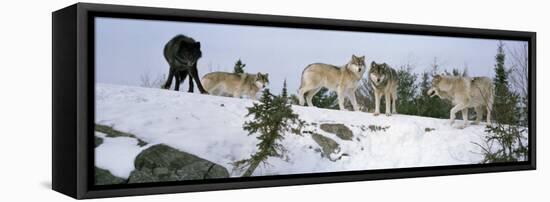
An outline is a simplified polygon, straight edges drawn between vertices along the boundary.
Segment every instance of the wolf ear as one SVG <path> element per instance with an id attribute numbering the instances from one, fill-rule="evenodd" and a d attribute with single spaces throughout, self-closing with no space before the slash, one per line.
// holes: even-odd
<path id="1" fill-rule="evenodd" d="M 371 62 L 371 67 L 375 67 L 376 66 L 376 62 L 374 61 Z"/>
<path id="2" fill-rule="evenodd" d="M 265 73 L 263 78 L 264 78 L 266 83 L 269 83 L 268 73 Z"/>

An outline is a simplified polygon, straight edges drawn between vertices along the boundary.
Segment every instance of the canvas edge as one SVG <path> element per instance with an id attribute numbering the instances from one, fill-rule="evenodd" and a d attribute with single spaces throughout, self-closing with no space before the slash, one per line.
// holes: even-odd
<path id="1" fill-rule="evenodd" d="M 248 188 L 252 188 L 344 182 L 419 177 L 454 175 L 527 170 L 536 170 L 536 144 L 535 140 L 536 128 L 535 88 L 536 32 L 524 32 L 514 31 L 420 25 L 355 21 L 266 15 L 249 14 L 157 8 L 83 3 L 78 3 L 74 5 L 53 13 L 53 16 L 57 13 L 66 9 L 76 9 L 77 33 L 74 45 L 77 68 L 75 86 L 75 91 L 63 92 L 57 87 L 61 82 L 56 80 L 67 72 L 55 72 L 61 70 L 69 70 L 75 66 L 58 65 L 54 55 L 68 51 L 56 49 L 60 42 L 53 36 L 53 57 L 52 61 L 53 77 L 53 97 L 62 93 L 76 100 L 76 105 L 74 109 L 68 106 L 62 108 L 76 113 L 77 124 L 73 124 L 78 137 L 73 142 L 69 137 L 70 133 L 60 131 L 59 126 L 52 127 L 52 147 L 61 143 L 73 143 L 72 151 L 77 154 L 75 158 L 69 158 L 70 154 L 60 154 L 60 148 L 52 148 L 53 155 L 52 170 L 52 189 L 75 198 L 92 198 L 190 192 Z M 93 68 L 88 68 L 90 52 L 88 36 L 88 12 L 116 12 L 157 15 L 177 15 L 178 12 L 205 17 L 216 17 L 224 19 L 236 18 L 245 20 L 251 18 L 260 18 L 259 23 L 271 20 L 287 23 L 305 23 L 310 21 L 316 24 L 340 25 L 345 28 L 356 26 L 375 27 L 380 30 L 400 28 L 401 31 L 406 30 L 419 34 L 449 34 L 453 32 L 468 33 L 475 35 L 496 37 L 512 35 L 530 40 L 530 70 L 531 74 L 530 105 L 530 123 L 534 130 L 530 130 L 531 150 L 530 165 L 496 166 L 477 168 L 460 168 L 454 169 L 410 171 L 372 174 L 362 174 L 331 176 L 308 178 L 279 179 L 255 181 L 246 181 L 222 183 L 130 188 L 106 190 L 92 190 L 89 184 L 93 171 L 89 170 L 89 134 L 93 127 L 89 120 L 94 111 L 90 111 L 89 98 L 93 98 L 93 75 Z M 59 124 L 59 119 L 71 119 L 60 108 L 58 99 L 52 98 L 53 118 L 53 125 Z M 72 168 L 76 173 L 74 177 L 63 177 L 67 180 L 60 180 L 59 175 L 61 166 L 65 169 Z M 66 162 L 59 162 L 59 157 L 71 159 Z M 59 24 L 54 17 L 52 24 Z M 74 187 L 73 191 L 65 187 Z M 52 29 L 55 36 L 55 25 Z"/>

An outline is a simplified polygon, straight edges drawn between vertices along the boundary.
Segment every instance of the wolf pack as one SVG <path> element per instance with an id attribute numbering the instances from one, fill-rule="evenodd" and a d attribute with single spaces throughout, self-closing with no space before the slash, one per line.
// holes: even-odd
<path id="1" fill-rule="evenodd" d="M 344 103 L 348 98 L 354 111 L 360 111 L 356 96 L 356 92 L 366 71 L 368 84 L 371 85 L 374 92 L 375 109 L 373 115 L 377 117 L 380 113 L 380 103 L 383 96 L 385 101 L 385 115 L 398 114 L 396 104 L 398 98 L 399 78 L 396 70 L 385 63 L 379 63 L 372 61 L 367 69 L 365 56 L 352 55 L 345 65 L 336 65 L 321 63 L 313 63 L 305 67 L 302 72 L 298 95 L 299 105 L 314 107 L 312 99 L 323 87 L 337 93 L 339 110 L 345 110 Z M 245 96 L 255 100 L 257 93 L 269 85 L 268 73 L 260 73 L 209 72 L 199 79 L 197 65 L 197 61 L 202 55 L 200 48 L 200 43 L 191 38 L 184 35 L 177 35 L 166 44 L 164 50 L 164 56 L 170 66 L 168 77 L 162 88 L 169 89 L 174 77 L 176 81 L 174 90 L 178 91 L 181 83 L 189 76 L 189 87 L 188 92 L 193 92 L 193 79 L 201 93 L 222 96 L 240 97 Z M 432 76 L 431 88 L 427 91 L 426 96 L 437 97 L 451 102 L 453 106 L 450 111 L 450 125 L 454 124 L 456 117 L 456 113 L 461 112 L 463 123 L 458 128 L 463 128 L 469 125 L 468 116 L 468 108 L 473 108 L 477 116 L 473 124 L 478 124 L 484 115 L 486 116 L 486 124 L 491 124 L 491 114 L 494 96 L 492 80 L 487 77 L 472 77 L 438 74 Z M 364 107 L 362 110 L 367 111 Z"/>

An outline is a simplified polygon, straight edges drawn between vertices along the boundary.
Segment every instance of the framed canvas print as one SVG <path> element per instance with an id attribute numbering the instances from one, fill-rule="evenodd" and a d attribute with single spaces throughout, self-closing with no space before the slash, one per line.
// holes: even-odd
<path id="1" fill-rule="evenodd" d="M 76 198 L 89 198 L 305 184 L 526 170 L 536 169 L 535 112 L 536 33 L 531 32 L 494 30 L 327 19 L 79 3 L 53 12 L 53 189 Z"/>

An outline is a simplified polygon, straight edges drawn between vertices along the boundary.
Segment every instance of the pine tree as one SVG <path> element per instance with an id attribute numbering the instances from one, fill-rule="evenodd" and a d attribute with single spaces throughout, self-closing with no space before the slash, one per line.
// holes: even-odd
<path id="1" fill-rule="evenodd" d="M 497 49 L 497 54 L 495 57 L 496 62 L 495 67 L 495 78 L 493 79 L 494 85 L 494 89 L 495 97 L 493 107 L 494 116 L 494 120 L 499 123 L 506 124 L 517 124 L 518 120 L 518 106 L 519 96 L 511 90 L 509 82 L 510 71 L 505 66 L 505 60 L 506 56 L 504 52 L 504 44 L 500 42 Z"/>
<path id="2" fill-rule="evenodd" d="M 506 56 L 504 52 L 504 44 L 500 42 L 497 49 L 497 54 L 495 57 L 496 62 L 495 67 L 495 78 L 493 79 L 495 91 L 495 95 L 492 114 L 494 123 L 487 126 L 486 131 L 485 144 L 488 146 L 477 145 L 482 148 L 485 158 L 481 163 L 509 162 L 527 160 L 528 156 L 528 146 L 523 136 L 528 133 L 528 128 L 521 125 L 520 117 L 519 95 L 510 90 L 509 78 L 511 71 L 505 68 L 505 62 Z"/>
<path id="3" fill-rule="evenodd" d="M 416 82 L 417 76 L 416 74 L 412 73 L 412 68 L 410 65 L 406 65 L 402 67 L 397 71 L 398 83 L 399 87 L 397 91 L 397 111 L 401 114 L 407 114 L 414 115 L 418 113 L 417 105 L 415 102 L 415 100 L 417 93 L 418 86 Z M 384 99 L 384 102 L 388 102 L 388 101 Z"/>
<path id="4" fill-rule="evenodd" d="M 511 162 L 522 161 L 528 160 L 529 153 L 528 146 L 528 142 L 527 138 L 524 138 L 524 134 L 528 134 L 528 128 L 515 125 L 510 125 L 499 123 L 497 123 L 487 126 L 486 131 L 488 134 L 485 138 L 485 144 L 488 146 L 483 146 L 474 142 L 482 149 L 484 156 L 482 163 Z"/>
<path id="5" fill-rule="evenodd" d="M 267 87 L 263 92 L 259 103 L 254 103 L 252 107 L 249 107 L 246 117 L 252 116 L 254 119 L 244 122 L 243 129 L 248 131 L 248 135 L 257 135 L 259 142 L 257 145 L 258 151 L 250 156 L 250 158 L 241 160 L 233 163 L 236 169 L 244 170 L 246 168 L 244 172 L 243 177 L 251 176 L 260 163 L 265 163 L 269 157 L 274 157 L 283 158 L 285 154 L 286 150 L 281 142 L 286 133 L 301 134 L 301 130 L 305 124 L 293 111 L 290 104 L 285 82 L 281 95 L 277 96 L 272 95 Z"/>
<path id="6" fill-rule="evenodd" d="M 240 59 L 235 63 L 234 67 L 234 71 L 233 72 L 238 74 L 243 73 L 244 73 L 244 67 L 247 65 L 245 64 L 240 60 L 242 59 Z"/>
<path id="7" fill-rule="evenodd" d="M 432 116 L 434 115 L 430 113 L 431 108 L 432 110 L 433 108 L 430 104 L 431 99 L 430 98 L 427 94 L 427 92 L 430 88 L 431 85 L 429 81 L 430 78 L 428 73 L 424 71 L 421 75 L 421 79 L 419 84 L 420 92 L 416 99 L 416 103 L 417 103 L 419 108 L 418 111 L 418 115 L 425 116 Z"/>
<path id="8" fill-rule="evenodd" d="M 282 97 L 286 99 L 288 99 L 287 85 L 287 81 L 285 77 L 283 84 L 283 88 L 282 90 L 281 97 Z"/>

